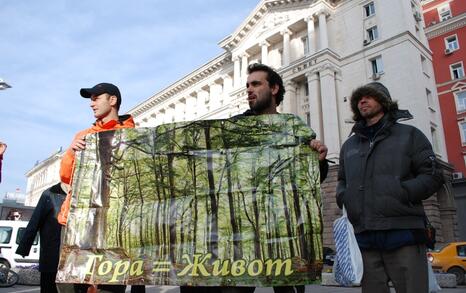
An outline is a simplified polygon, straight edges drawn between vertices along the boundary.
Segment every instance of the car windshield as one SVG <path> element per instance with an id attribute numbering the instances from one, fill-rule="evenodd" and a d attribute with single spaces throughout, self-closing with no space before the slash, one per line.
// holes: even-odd
<path id="1" fill-rule="evenodd" d="M 5 244 L 10 242 L 12 231 L 12 227 L 0 227 L 0 244 Z"/>

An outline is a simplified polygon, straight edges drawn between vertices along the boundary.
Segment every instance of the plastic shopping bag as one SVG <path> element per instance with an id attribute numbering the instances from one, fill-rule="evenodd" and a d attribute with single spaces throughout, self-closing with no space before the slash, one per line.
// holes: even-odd
<path id="1" fill-rule="evenodd" d="M 334 221 L 333 228 L 336 252 L 335 261 L 333 270 L 336 282 L 344 286 L 349 286 L 355 284 L 360 284 L 363 274 L 363 265 L 362 256 L 355 236 L 353 227 L 348 218 L 345 207 L 343 207 L 343 215 Z"/>
<path id="2" fill-rule="evenodd" d="M 436 276 L 435 275 L 433 271 L 431 263 L 429 261 L 427 262 L 428 266 L 428 277 L 429 289 L 429 293 L 436 293 L 440 291 L 441 289 L 437 282 Z"/>

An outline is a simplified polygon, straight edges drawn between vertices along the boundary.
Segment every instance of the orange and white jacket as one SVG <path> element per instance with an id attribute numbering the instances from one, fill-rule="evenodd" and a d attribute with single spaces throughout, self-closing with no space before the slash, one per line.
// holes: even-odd
<path id="1" fill-rule="evenodd" d="M 105 124 L 100 121 L 96 121 L 93 126 L 87 129 L 81 131 L 76 134 L 74 139 L 81 138 L 89 134 L 112 130 L 127 128 L 134 128 L 135 126 L 133 118 L 129 115 L 124 115 L 119 117 L 118 121 L 114 120 L 109 121 Z M 70 148 L 68 148 L 63 157 L 61 161 L 60 170 L 60 177 L 62 182 L 66 184 L 71 185 L 73 177 L 74 168 L 75 162 L 75 151 Z M 71 194 L 72 186 L 61 207 L 61 209 L 57 217 L 59 224 L 66 225 L 70 208 L 71 198 Z"/>

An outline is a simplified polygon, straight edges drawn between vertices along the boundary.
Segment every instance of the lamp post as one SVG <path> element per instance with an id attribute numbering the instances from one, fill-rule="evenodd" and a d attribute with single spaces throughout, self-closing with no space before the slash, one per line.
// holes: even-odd
<path id="1" fill-rule="evenodd" d="M 12 87 L 4 81 L 4 80 L 0 78 L 0 90 L 4 90 L 10 88 Z"/>

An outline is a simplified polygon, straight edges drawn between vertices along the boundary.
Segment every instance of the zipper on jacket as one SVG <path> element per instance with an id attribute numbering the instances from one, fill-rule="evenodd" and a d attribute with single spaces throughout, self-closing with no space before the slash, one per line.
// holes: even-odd
<path id="1" fill-rule="evenodd" d="M 367 137 L 366 137 L 369 141 L 369 148 L 365 156 L 363 163 L 363 181 L 361 185 L 359 187 L 359 191 L 362 192 L 362 202 L 363 200 L 362 209 L 362 213 L 364 214 L 366 213 L 365 209 L 366 195 L 365 189 L 367 165 L 368 159 L 371 154 L 378 135 L 381 130 L 385 128 L 387 121 L 385 121 L 381 128 L 376 132 L 372 138 L 371 140 Z M 365 228 L 366 224 L 363 220 L 363 224 Z"/>

